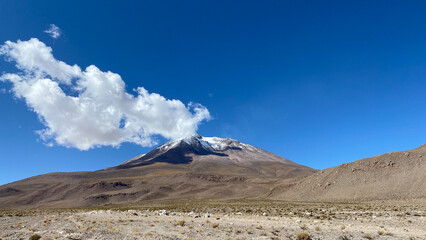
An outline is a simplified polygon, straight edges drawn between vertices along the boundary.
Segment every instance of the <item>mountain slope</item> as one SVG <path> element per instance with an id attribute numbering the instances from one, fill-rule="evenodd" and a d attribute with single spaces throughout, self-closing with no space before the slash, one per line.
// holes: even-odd
<path id="1" fill-rule="evenodd" d="M 352 202 L 357 201 L 386 200 L 426 199 L 426 144 L 418 148 L 408 151 L 394 152 L 360 160 L 320 171 L 299 181 L 285 182 L 276 187 L 270 192 L 269 196 L 276 199 L 294 200 L 301 201 L 348 201 Z"/>
<path id="2" fill-rule="evenodd" d="M 160 162 L 178 164 L 189 164 L 189 169 L 193 172 L 202 173 L 227 174 L 236 175 L 240 174 L 249 175 L 262 175 L 286 178 L 298 176 L 306 176 L 311 174 L 315 171 L 307 167 L 295 163 L 287 159 L 253 146 L 239 142 L 233 139 L 226 139 L 214 137 L 207 138 L 195 135 L 190 137 L 176 141 L 167 142 L 150 152 L 128 161 L 110 169 L 123 169 L 149 165 Z"/>
<path id="3" fill-rule="evenodd" d="M 317 171 L 261 149 L 232 139 L 207 138 L 196 135 L 181 140 L 168 142 L 147 153 L 136 157 L 114 167 L 92 172 L 54 173 L 36 176 L 12 183 L 0 186 L 0 208 L 41 208 L 64 207 L 95 206 L 110 204 L 130 204 L 152 199 L 189 199 L 212 198 L 218 199 L 241 198 L 273 199 L 294 201 L 343 202 L 426 199 L 426 145 L 407 151 L 389 153 L 344 164 L 321 171 Z"/>
<path id="4" fill-rule="evenodd" d="M 117 166 L 94 172 L 52 173 L 33 177 L 5 185 L 0 186 L 0 208 L 32 208 L 92 206 L 110 204 L 125 204 L 154 199 L 229 198 L 249 197 L 253 198 L 264 197 L 271 191 L 274 184 L 283 179 L 307 176 L 313 174 L 316 170 L 300 165 L 256 147 L 232 139 L 212 138 L 205 138 L 197 135 L 187 138 L 166 143 L 148 153 L 129 160 Z"/>

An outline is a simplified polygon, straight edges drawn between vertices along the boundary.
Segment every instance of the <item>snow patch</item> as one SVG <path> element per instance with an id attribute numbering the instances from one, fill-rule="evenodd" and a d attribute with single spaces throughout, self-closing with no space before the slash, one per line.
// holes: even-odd
<path id="1" fill-rule="evenodd" d="M 189 145 L 196 147 L 201 147 L 206 150 L 215 152 L 216 151 L 224 151 L 230 149 L 238 149 L 247 150 L 253 152 L 262 152 L 262 150 L 258 148 L 248 144 L 242 143 L 236 140 L 230 138 L 208 137 L 203 137 L 197 134 L 177 140 L 168 142 L 159 147 L 160 150 L 165 152 L 177 146 L 182 142 L 184 142 Z"/>

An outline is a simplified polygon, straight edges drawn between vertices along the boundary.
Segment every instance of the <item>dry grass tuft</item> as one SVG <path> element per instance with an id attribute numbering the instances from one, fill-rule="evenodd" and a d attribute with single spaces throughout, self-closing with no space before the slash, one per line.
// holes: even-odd
<path id="1" fill-rule="evenodd" d="M 186 222 L 183 220 L 178 221 L 175 225 L 176 227 L 178 225 L 183 227 L 184 226 Z"/>
<path id="2" fill-rule="evenodd" d="M 297 240 L 311 240 L 311 238 L 309 234 L 305 232 L 304 232 L 297 234 L 296 237 Z"/>
<path id="3" fill-rule="evenodd" d="M 37 240 L 41 239 L 41 236 L 37 234 L 33 235 L 28 239 L 31 240 Z"/>
<path id="4" fill-rule="evenodd" d="M 364 233 L 363 238 L 369 239 L 370 240 L 374 239 L 374 236 L 372 234 L 368 233 Z"/>

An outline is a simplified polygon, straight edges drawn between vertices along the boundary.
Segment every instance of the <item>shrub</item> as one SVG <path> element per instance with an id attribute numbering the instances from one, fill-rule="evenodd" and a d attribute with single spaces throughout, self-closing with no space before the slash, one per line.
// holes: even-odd
<path id="1" fill-rule="evenodd" d="M 370 240 L 374 239 L 373 235 L 369 233 L 366 233 L 362 236 L 365 238 Z"/>
<path id="2" fill-rule="evenodd" d="M 42 237 L 40 235 L 34 234 L 36 235 L 32 235 L 29 239 L 30 240 L 38 240 Z"/>
<path id="3" fill-rule="evenodd" d="M 309 234 L 305 232 L 304 232 L 297 234 L 296 239 L 299 240 L 311 240 L 311 238 Z"/>
<path id="4" fill-rule="evenodd" d="M 176 225 L 184 226 L 185 225 L 185 221 L 183 220 L 179 220 L 181 221 L 178 221 Z"/>

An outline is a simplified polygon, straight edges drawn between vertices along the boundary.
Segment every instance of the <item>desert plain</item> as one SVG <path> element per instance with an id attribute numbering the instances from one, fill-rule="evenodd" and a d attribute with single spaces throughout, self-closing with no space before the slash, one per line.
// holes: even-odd
<path id="1" fill-rule="evenodd" d="M 426 207 L 423 200 L 407 202 L 383 201 L 364 203 L 309 203 L 239 199 L 222 201 L 202 199 L 197 199 L 176 201 L 147 201 L 142 204 L 122 206 L 118 205 L 84 208 L 32 210 L 6 210 L 0 211 L 0 239 L 108 239 L 292 239 L 426 239 Z"/>

